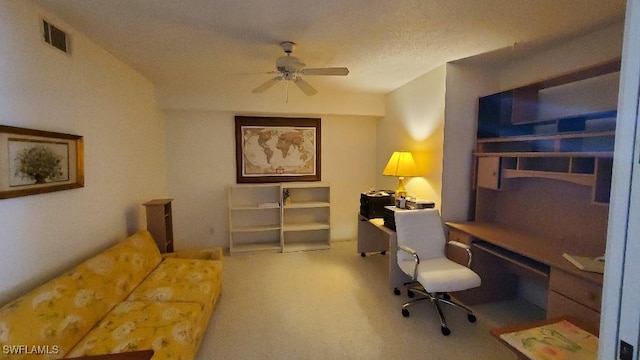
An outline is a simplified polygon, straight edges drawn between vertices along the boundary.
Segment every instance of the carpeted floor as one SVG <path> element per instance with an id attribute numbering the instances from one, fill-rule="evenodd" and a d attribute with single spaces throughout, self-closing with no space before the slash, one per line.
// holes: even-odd
<path id="1" fill-rule="evenodd" d="M 407 295 L 393 296 L 387 280 L 387 256 L 373 255 L 362 259 L 356 251 L 356 241 L 333 242 L 331 250 L 306 252 L 245 255 L 225 258 L 223 292 L 202 343 L 196 360 L 289 359 L 482 359 L 515 359 L 514 355 L 490 336 L 489 329 L 497 323 L 475 308 L 478 321 L 473 324 L 468 322 L 465 313 L 448 307 L 443 308 L 452 333 L 447 337 L 441 335 L 437 314 L 430 304 L 426 303 L 412 307 L 410 317 L 404 318 L 399 310 Z"/>

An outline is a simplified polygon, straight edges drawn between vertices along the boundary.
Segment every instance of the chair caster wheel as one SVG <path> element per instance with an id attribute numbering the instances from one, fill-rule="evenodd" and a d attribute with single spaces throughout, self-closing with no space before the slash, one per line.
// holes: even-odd
<path id="1" fill-rule="evenodd" d="M 393 293 L 397 296 L 401 294 L 400 290 L 397 288 L 396 287 L 393 291 Z"/>
<path id="2" fill-rule="evenodd" d="M 444 326 L 442 327 L 441 328 L 441 333 L 445 336 L 451 335 L 450 334 L 451 332 L 449 328 Z"/>
<path id="3" fill-rule="evenodd" d="M 414 298 L 415 294 L 412 290 L 408 289 L 410 290 L 407 290 L 407 296 L 410 298 Z"/>
<path id="4" fill-rule="evenodd" d="M 366 256 L 365 252 L 363 252 L 359 255 L 362 257 L 366 257 Z"/>
<path id="5" fill-rule="evenodd" d="M 382 251 L 381 254 L 381 255 L 385 255 L 386 253 L 386 251 Z"/>
<path id="6" fill-rule="evenodd" d="M 410 313 L 408 310 L 403 308 L 402 311 L 403 318 L 404 317 L 409 317 Z"/>
<path id="7" fill-rule="evenodd" d="M 475 315 L 469 314 L 468 315 L 468 321 L 472 323 L 475 323 L 476 321 L 477 320 Z"/>

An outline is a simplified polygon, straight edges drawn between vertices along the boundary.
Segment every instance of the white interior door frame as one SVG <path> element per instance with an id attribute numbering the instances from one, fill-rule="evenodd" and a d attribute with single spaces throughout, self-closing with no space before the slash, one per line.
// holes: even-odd
<path id="1" fill-rule="evenodd" d="M 638 125 L 640 77 L 640 0 L 628 0 L 626 13 L 618 110 L 610 207 L 607 237 L 607 245 L 600 332 L 599 359 L 619 359 L 621 340 L 633 346 L 633 352 L 628 359 L 638 359 L 638 353 L 640 329 L 640 260 L 640 174 L 640 135 Z"/>

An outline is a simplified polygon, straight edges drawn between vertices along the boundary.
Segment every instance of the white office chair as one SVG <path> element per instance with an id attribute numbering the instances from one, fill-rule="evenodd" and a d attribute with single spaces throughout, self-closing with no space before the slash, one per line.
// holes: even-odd
<path id="1" fill-rule="evenodd" d="M 408 307 L 420 302 L 428 300 L 434 305 L 438 312 L 440 318 L 442 335 L 451 334 L 439 304 L 444 303 L 466 310 L 468 319 L 472 323 L 477 320 L 472 311 L 467 307 L 455 302 L 450 299 L 449 292 L 460 291 L 480 286 L 481 280 L 479 276 L 469 268 L 471 261 L 471 252 L 468 245 L 457 242 L 446 242 L 442 222 L 437 209 L 425 209 L 427 210 L 403 211 L 395 211 L 395 218 L 398 248 L 397 253 L 397 263 L 401 270 L 413 279 L 418 285 L 410 288 L 407 293 L 413 298 L 413 292 L 426 296 L 406 303 L 402 307 L 402 313 L 405 318 L 409 316 Z M 445 249 L 447 244 L 460 247 L 466 249 L 469 257 L 466 267 L 446 258 Z M 400 293 L 396 288 L 396 296 Z"/>

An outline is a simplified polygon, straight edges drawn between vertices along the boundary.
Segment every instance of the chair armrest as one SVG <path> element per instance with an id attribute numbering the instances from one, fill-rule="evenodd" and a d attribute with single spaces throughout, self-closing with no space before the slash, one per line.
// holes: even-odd
<path id="1" fill-rule="evenodd" d="M 469 245 L 456 241 L 450 241 L 446 243 L 448 244 L 446 245 L 451 245 L 466 250 L 468 257 L 468 261 L 466 266 L 470 268 L 472 260 L 472 255 L 471 248 Z"/>
<path id="2" fill-rule="evenodd" d="M 417 257 L 418 256 L 416 252 L 416 251 L 409 247 L 404 245 L 400 245 L 399 244 L 398 249 L 403 251 L 415 257 Z"/>
<path id="3" fill-rule="evenodd" d="M 221 247 L 216 247 L 212 248 L 208 248 L 188 250 L 182 250 L 169 253 L 162 254 L 163 259 L 166 258 L 177 258 L 192 259 L 215 260 L 223 260 L 223 252 Z"/>
<path id="4" fill-rule="evenodd" d="M 419 256 L 418 255 L 416 251 L 409 247 L 404 245 L 398 245 L 397 249 L 413 256 L 415 263 L 414 267 L 413 276 L 412 275 L 413 280 L 416 280 L 417 276 L 417 269 L 420 262 Z"/>

